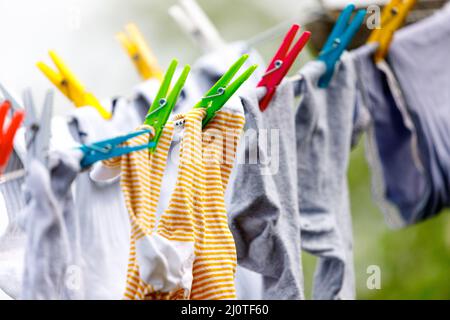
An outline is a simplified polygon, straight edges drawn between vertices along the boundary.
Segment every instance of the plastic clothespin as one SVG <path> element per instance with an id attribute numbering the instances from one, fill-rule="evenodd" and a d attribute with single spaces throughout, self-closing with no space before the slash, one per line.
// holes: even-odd
<path id="1" fill-rule="evenodd" d="M 220 35 L 218 31 L 202 9 L 195 0 L 179 0 L 179 4 L 170 7 L 169 12 L 173 19 L 178 23 L 182 30 L 190 36 L 194 42 L 196 42 L 204 52 L 210 52 L 218 50 L 223 47 L 226 43 Z"/>
<path id="2" fill-rule="evenodd" d="M 128 55 L 133 62 L 142 79 L 146 80 L 151 78 L 155 78 L 162 81 L 163 75 L 156 58 L 147 44 L 138 28 L 135 24 L 129 23 L 125 28 L 125 32 L 119 32 L 116 37 L 126 51 Z"/>
<path id="3" fill-rule="evenodd" d="M 53 111 L 53 90 L 48 90 L 45 96 L 44 105 L 41 112 L 41 116 L 38 118 L 32 94 L 31 89 L 26 89 L 23 94 L 24 107 L 27 114 L 25 121 L 26 130 L 25 134 L 27 150 L 27 155 L 31 158 L 38 160 L 47 167 L 47 157 L 49 149 L 51 133 L 51 122 Z"/>
<path id="4" fill-rule="evenodd" d="M 281 45 L 269 65 L 265 73 L 257 86 L 260 87 L 266 87 L 267 91 L 264 97 L 260 101 L 259 106 L 261 111 L 264 111 L 267 107 L 276 91 L 276 87 L 280 84 L 283 78 L 284 78 L 295 61 L 297 57 L 308 41 L 311 35 L 309 31 L 304 32 L 293 46 L 289 52 L 289 50 L 296 35 L 300 28 L 298 24 L 293 24 L 291 28 L 286 35 Z"/>
<path id="5" fill-rule="evenodd" d="M 4 98 L 4 100 L 6 100 L 10 102 L 12 108 L 10 109 L 13 111 L 17 111 L 23 109 L 22 105 L 18 102 L 12 94 L 7 90 L 5 86 L 3 86 L 0 82 L 0 90 Z"/>
<path id="6" fill-rule="evenodd" d="M 54 51 L 49 51 L 49 54 L 55 65 L 58 71 L 55 71 L 42 62 L 38 62 L 37 66 L 56 87 L 70 100 L 74 103 L 76 107 L 91 106 L 97 110 L 104 119 L 111 119 L 111 114 L 102 107 L 98 99 L 91 93 L 86 91 L 84 86 L 62 60 Z"/>
<path id="7" fill-rule="evenodd" d="M 186 65 L 177 81 L 169 93 L 170 85 L 178 64 L 178 60 L 172 60 L 172 61 L 165 75 L 158 92 L 151 106 L 145 119 L 144 124 L 151 126 L 154 130 L 154 136 L 152 140 L 156 144 L 149 150 L 154 151 L 155 150 L 166 122 L 167 122 L 179 96 L 190 71 L 190 66 Z"/>
<path id="8" fill-rule="evenodd" d="M 206 108 L 206 115 L 203 120 L 202 124 L 203 128 L 206 126 L 215 115 L 224 105 L 239 88 L 251 75 L 257 67 L 257 65 L 252 65 L 239 76 L 234 82 L 230 83 L 230 82 L 248 58 L 247 54 L 242 55 L 229 69 L 194 107 L 195 108 Z"/>
<path id="9" fill-rule="evenodd" d="M 81 146 L 77 148 L 83 152 L 83 157 L 80 163 L 80 167 L 84 168 L 88 167 L 97 162 L 104 160 L 121 156 L 132 152 L 150 148 L 156 146 L 155 142 L 152 141 L 147 144 L 135 146 L 120 146 L 125 142 L 130 139 L 140 135 L 145 134 L 150 132 L 150 130 L 140 130 L 135 132 L 122 136 L 104 140 L 90 144 L 81 145 Z"/>
<path id="10" fill-rule="evenodd" d="M 403 25 L 409 12 L 415 4 L 417 0 L 391 0 L 385 7 L 382 12 L 381 19 L 381 27 L 372 31 L 367 42 L 370 43 L 378 43 L 379 46 L 374 56 L 375 62 L 379 62 L 380 60 L 384 59 L 387 53 L 395 31 Z"/>
<path id="11" fill-rule="evenodd" d="M 360 28 L 364 20 L 366 13 L 365 9 L 358 10 L 354 18 L 350 22 L 355 6 L 351 3 L 342 11 L 335 25 L 322 50 L 319 54 L 318 60 L 323 61 L 326 65 L 326 70 L 319 80 L 319 88 L 326 88 L 331 80 L 334 72 L 335 66 L 344 51 L 348 46 L 357 32 Z"/>
<path id="12" fill-rule="evenodd" d="M 13 143 L 14 137 L 23 120 L 24 120 L 25 114 L 24 110 L 19 110 L 15 111 L 8 125 L 5 124 L 6 117 L 11 107 L 11 103 L 8 101 L 4 101 L 0 106 L 0 173 L 2 173 L 7 164 L 13 149 Z"/>

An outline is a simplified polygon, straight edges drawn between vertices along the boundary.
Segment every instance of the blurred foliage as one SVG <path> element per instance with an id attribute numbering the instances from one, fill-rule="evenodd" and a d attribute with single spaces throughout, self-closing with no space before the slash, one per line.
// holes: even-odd
<path id="1" fill-rule="evenodd" d="M 450 299 L 450 216 L 448 210 L 429 220 L 410 227 L 398 230 L 393 230 L 388 227 L 381 212 L 377 209 L 371 197 L 370 172 L 364 154 L 364 144 L 361 140 L 360 146 L 351 153 L 351 161 L 348 174 L 350 189 L 353 221 L 356 285 L 357 299 Z M 307 297 L 311 297 L 312 278 L 316 259 L 304 253 L 303 259 L 305 278 L 305 288 Z M 371 265 L 378 265 L 381 270 L 381 289 L 368 289 L 366 282 L 368 277 L 367 268 Z"/>

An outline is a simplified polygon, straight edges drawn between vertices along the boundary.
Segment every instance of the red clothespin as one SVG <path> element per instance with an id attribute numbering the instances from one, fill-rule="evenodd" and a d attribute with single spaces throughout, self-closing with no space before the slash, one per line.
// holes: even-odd
<path id="1" fill-rule="evenodd" d="M 11 107 L 10 101 L 4 101 L 0 106 L 0 173 L 2 173 L 7 164 L 8 161 L 13 149 L 13 143 L 14 137 L 24 118 L 25 114 L 23 110 L 19 110 L 15 112 L 10 122 L 6 128 L 5 122 L 6 116 Z"/>
<path id="2" fill-rule="evenodd" d="M 264 111 L 267 107 L 275 92 L 277 87 L 285 76 L 301 51 L 306 44 L 310 37 L 311 33 L 307 31 L 302 34 L 299 39 L 294 45 L 292 49 L 288 52 L 300 26 L 294 23 L 286 35 L 281 45 L 273 58 L 261 80 L 256 87 L 266 86 L 267 91 L 266 95 L 261 99 L 259 105 L 261 111 Z"/>

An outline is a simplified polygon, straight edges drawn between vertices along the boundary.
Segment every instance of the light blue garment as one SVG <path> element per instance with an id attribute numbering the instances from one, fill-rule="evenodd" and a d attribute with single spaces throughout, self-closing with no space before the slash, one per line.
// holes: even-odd
<path id="1" fill-rule="evenodd" d="M 430 193 L 424 208 L 420 213 L 410 217 L 410 222 L 417 222 L 435 215 L 450 204 L 450 53 L 450 5 L 446 5 L 443 9 L 428 18 L 400 30 L 396 32 L 388 54 L 388 61 L 394 71 L 404 95 L 408 108 L 417 129 L 421 157 L 424 161 L 425 171 L 430 182 Z"/>
<path id="2" fill-rule="evenodd" d="M 367 45 L 350 52 L 357 66 L 361 93 L 364 98 L 364 104 L 361 108 L 369 110 L 371 117 L 371 123 L 368 133 L 366 148 L 366 154 L 372 170 L 372 181 L 375 200 L 380 207 L 386 218 L 386 222 L 392 227 L 401 227 L 416 222 L 430 193 L 428 181 L 424 171 L 422 161 L 419 154 L 416 129 L 407 109 L 403 95 L 391 69 L 384 61 L 377 64 L 374 63 L 373 55 L 376 49 L 376 45 Z"/>

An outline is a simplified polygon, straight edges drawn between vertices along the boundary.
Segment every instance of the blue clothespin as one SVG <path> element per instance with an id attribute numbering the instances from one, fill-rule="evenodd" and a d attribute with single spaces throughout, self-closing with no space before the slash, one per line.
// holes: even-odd
<path id="1" fill-rule="evenodd" d="M 326 65 L 326 70 L 319 80 L 319 88 L 326 88 L 331 80 L 334 72 L 335 66 L 344 51 L 348 46 L 355 35 L 360 28 L 364 20 L 366 14 L 366 10 L 362 9 L 357 12 L 354 18 L 350 21 L 352 14 L 355 9 L 355 5 L 350 4 L 341 13 L 335 25 L 322 50 L 319 54 L 318 60 L 323 61 Z"/>
<path id="2" fill-rule="evenodd" d="M 147 144 L 129 147 L 125 146 L 120 146 L 121 144 L 130 139 L 140 135 L 145 134 L 150 132 L 150 130 L 141 130 L 129 134 L 97 142 L 87 145 L 83 145 L 77 148 L 82 151 L 84 155 L 80 163 L 81 167 L 85 168 L 90 166 L 96 162 L 112 158 L 121 156 L 132 152 L 150 148 L 154 147 L 157 144 L 154 142 L 150 142 Z"/>

